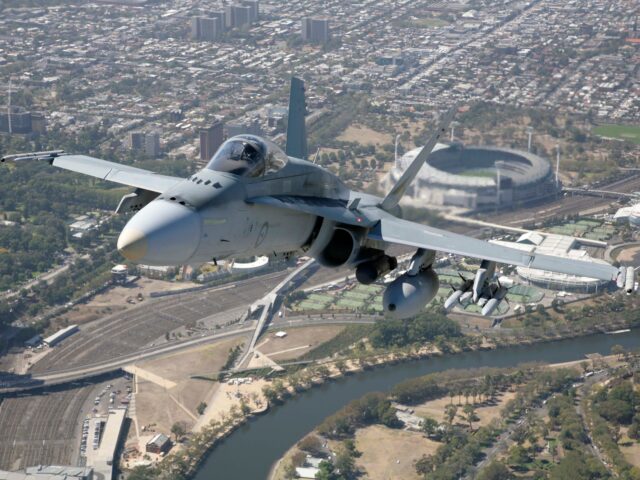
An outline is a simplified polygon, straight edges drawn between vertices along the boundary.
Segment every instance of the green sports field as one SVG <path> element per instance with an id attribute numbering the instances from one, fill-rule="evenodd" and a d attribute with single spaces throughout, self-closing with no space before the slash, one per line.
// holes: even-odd
<path id="1" fill-rule="evenodd" d="M 629 141 L 640 145 L 640 126 L 626 125 L 615 125 L 611 124 L 609 125 L 602 125 L 594 128 L 593 131 L 596 135 L 609 138 L 614 138 Z"/>

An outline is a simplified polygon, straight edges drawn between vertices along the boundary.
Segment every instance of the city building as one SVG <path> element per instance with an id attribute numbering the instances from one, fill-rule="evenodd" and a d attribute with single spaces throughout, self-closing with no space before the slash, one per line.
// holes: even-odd
<path id="1" fill-rule="evenodd" d="M 250 12 L 251 23 L 257 22 L 259 19 L 259 0 L 242 0 L 241 2 L 243 6 L 249 7 L 251 9 Z"/>
<path id="2" fill-rule="evenodd" d="M 177 273 L 178 269 L 173 266 L 156 266 L 139 264 L 137 267 L 137 273 L 142 276 L 149 278 L 158 279 L 167 279 L 173 277 Z"/>
<path id="3" fill-rule="evenodd" d="M 201 17 L 194 17 L 191 21 L 191 38 L 195 40 L 214 41 L 222 37 L 225 30 L 225 22 L 226 14 L 223 12 L 213 12 L 209 18 Z"/>
<path id="4" fill-rule="evenodd" d="M 45 116 L 41 113 L 37 112 L 32 112 L 31 115 L 32 133 L 46 133 L 46 120 Z"/>
<path id="5" fill-rule="evenodd" d="M 130 132 L 129 137 L 129 145 L 130 149 L 135 150 L 140 150 L 144 148 L 145 142 L 145 134 L 142 132 Z"/>
<path id="6" fill-rule="evenodd" d="M 329 19 L 312 17 L 306 17 L 302 19 L 301 27 L 302 31 L 302 37 L 303 41 L 313 43 L 319 43 L 323 44 L 328 42 L 330 37 L 329 28 Z"/>
<path id="7" fill-rule="evenodd" d="M 580 240 L 570 236 L 532 232 L 528 232 L 521 235 L 516 242 L 512 242 L 500 240 L 494 240 L 490 242 L 529 252 L 534 251 L 538 253 L 560 257 L 575 259 L 589 262 L 606 264 L 607 262 L 601 259 L 591 257 L 587 250 L 580 248 Z M 516 267 L 516 272 L 521 279 L 531 284 L 554 290 L 585 292 L 596 292 L 600 289 L 606 287 L 609 281 L 585 277 L 552 272 L 526 267 Z"/>
<path id="8" fill-rule="evenodd" d="M 640 227 L 640 203 L 632 205 L 623 207 L 617 210 L 613 218 L 616 223 L 627 223 L 633 227 Z"/>
<path id="9" fill-rule="evenodd" d="M 160 135 L 156 132 L 147 133 L 143 132 L 131 132 L 129 135 L 129 146 L 131 150 L 144 151 L 145 155 L 151 157 L 157 157 L 161 154 L 160 143 Z"/>
<path id="10" fill-rule="evenodd" d="M 109 480 L 113 478 L 114 465 L 117 459 L 116 455 L 123 431 L 123 427 L 127 410 L 126 408 L 116 408 L 110 410 L 106 420 L 106 424 L 103 431 L 97 453 L 93 457 L 93 468 L 96 473 L 96 477 Z"/>
<path id="11" fill-rule="evenodd" d="M 43 341 L 44 344 L 49 347 L 52 347 L 72 335 L 78 331 L 78 325 L 74 324 L 62 329 L 46 338 Z"/>
<path id="12" fill-rule="evenodd" d="M 24 345 L 29 348 L 33 348 L 39 345 L 42 341 L 42 336 L 39 334 L 37 334 L 24 342 Z"/>
<path id="13" fill-rule="evenodd" d="M 227 28 L 238 28 L 253 23 L 253 14 L 257 15 L 257 7 L 241 5 L 228 5 L 225 10 L 226 14 L 226 24 Z"/>
<path id="14" fill-rule="evenodd" d="M 225 126 L 226 131 L 229 138 L 237 135 L 246 134 L 262 136 L 263 132 L 258 119 L 248 119 L 248 120 L 232 122 L 227 123 Z"/>
<path id="15" fill-rule="evenodd" d="M 145 446 L 146 452 L 151 453 L 157 454 L 166 453 L 170 450 L 171 446 L 171 441 L 166 435 L 159 433 L 152 438 Z"/>
<path id="16" fill-rule="evenodd" d="M 19 106 L 11 106 L 9 111 L 4 111 L 0 112 L 0 132 L 9 133 L 27 134 L 32 132 L 32 113 Z"/>
<path id="17" fill-rule="evenodd" d="M 128 275 L 128 269 L 127 265 L 116 265 L 111 269 L 112 279 L 112 284 L 122 285 L 127 283 Z"/>
<path id="18" fill-rule="evenodd" d="M 209 127 L 200 129 L 199 136 L 200 134 L 200 160 L 203 162 L 208 162 L 222 144 L 224 139 L 224 123 L 216 119 Z"/>
<path id="19" fill-rule="evenodd" d="M 556 181 L 549 161 L 533 153 L 506 148 L 485 146 L 465 146 L 460 143 L 455 143 L 451 145 L 437 144 L 421 169 L 416 179 L 409 188 L 403 203 L 412 205 L 469 211 L 502 208 L 512 208 L 553 196 L 558 192 L 559 186 Z M 403 155 L 382 182 L 382 188 L 387 190 L 398 181 L 402 173 L 422 149 L 416 148 Z"/>
<path id="20" fill-rule="evenodd" d="M 160 156 L 161 152 L 160 143 L 160 135 L 156 131 L 151 133 L 147 133 L 145 137 L 145 154 L 150 157 L 156 157 Z"/>

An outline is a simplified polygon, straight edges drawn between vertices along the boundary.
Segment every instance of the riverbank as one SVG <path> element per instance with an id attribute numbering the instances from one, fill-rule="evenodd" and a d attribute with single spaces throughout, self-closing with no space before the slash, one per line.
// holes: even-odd
<path id="1" fill-rule="evenodd" d="M 437 425 L 443 426 L 448 424 L 447 413 L 449 406 L 454 406 L 458 426 L 462 427 L 467 418 L 464 413 L 463 405 L 473 405 L 474 428 L 489 427 L 504 430 L 506 406 L 515 400 L 521 388 L 511 384 L 499 391 L 480 388 L 493 375 L 514 375 L 515 368 L 511 367 L 497 371 L 486 369 L 475 369 L 470 371 L 466 383 L 474 384 L 472 388 L 462 388 L 460 381 L 465 377 L 452 379 L 459 386 L 448 393 L 442 391 L 440 396 L 426 401 L 408 404 L 393 403 L 399 417 L 404 424 L 403 428 L 391 428 L 378 424 L 358 427 L 348 438 L 357 454 L 353 459 L 355 468 L 373 480 L 400 478 L 404 480 L 418 480 L 423 477 L 418 475 L 414 466 L 423 456 L 433 455 L 443 442 L 439 438 Z M 315 463 L 314 457 L 319 455 L 335 462 L 335 453 L 344 449 L 341 441 L 328 438 L 316 427 L 297 440 L 273 466 L 269 473 L 268 480 L 286 480 L 295 467 L 310 466 L 309 461 Z M 529 370 L 571 370 L 582 373 L 595 368 L 612 367 L 621 363 L 618 355 L 611 355 L 594 359 L 555 363 L 538 367 L 528 367 Z M 422 428 L 423 418 L 428 418 L 435 422 L 432 435 L 426 435 Z M 437 383 L 441 387 L 451 381 L 450 372 Z M 320 449 L 307 447 L 313 443 L 309 439 L 315 440 L 318 445 L 327 446 Z M 394 402 L 393 393 L 388 399 Z"/>
<path id="2" fill-rule="evenodd" d="M 337 411 L 346 404 L 368 392 L 385 391 L 401 381 L 430 373 L 453 369 L 466 369 L 480 366 L 495 367 L 513 366 L 522 363 L 544 361 L 555 363 L 582 359 L 588 353 L 609 353 L 611 346 L 618 343 L 626 347 L 635 349 L 640 343 L 640 331 L 635 330 L 626 334 L 614 335 L 597 335 L 530 346 L 517 346 L 488 351 L 481 350 L 450 355 L 434 356 L 427 360 L 401 362 L 381 368 L 371 368 L 364 372 L 356 373 L 325 383 L 321 386 L 300 392 L 288 398 L 284 403 L 272 405 L 268 414 L 249 419 L 247 426 L 239 429 L 224 441 L 217 444 L 202 463 L 194 478 L 198 480 L 207 480 L 219 472 L 224 470 L 227 479 L 266 478 L 273 464 L 300 438 L 310 431 L 329 415 Z M 251 452 L 251 462 L 247 462 L 247 452 Z"/>
<path id="3" fill-rule="evenodd" d="M 181 449 L 162 460 L 159 471 L 175 471 L 176 467 L 188 477 L 203 480 L 209 478 L 214 464 L 223 466 L 222 471 L 229 472 L 228 478 L 265 478 L 274 462 L 305 433 L 309 431 L 325 417 L 339 408 L 353 398 L 352 392 L 386 390 L 396 383 L 387 380 L 395 376 L 401 380 L 430 372 L 453 368 L 470 368 L 504 363 L 510 365 L 532 361 L 563 361 L 580 359 L 586 354 L 609 349 L 611 345 L 633 337 L 637 346 L 640 336 L 636 329 L 628 334 L 614 335 L 597 334 L 570 339 L 553 339 L 533 344 L 516 341 L 507 346 L 503 340 L 498 346 L 484 338 L 478 338 L 467 349 L 453 348 L 446 353 L 433 346 L 349 359 L 328 359 L 306 368 L 289 373 L 287 378 L 275 378 L 265 382 L 265 387 L 258 395 L 255 391 L 253 398 L 256 402 L 249 406 L 242 407 L 243 385 L 233 385 L 240 395 L 227 412 L 222 412 L 198 433 L 193 433 Z M 252 453 L 251 465 L 244 464 L 242 450 L 248 448 Z M 234 476 L 238 463 L 242 463 L 243 476 Z M 259 429 L 260 441 L 250 438 Z M 325 399 L 320 404 L 312 399 L 317 397 Z M 245 444 L 240 450 L 233 446 L 238 443 Z M 261 405 L 259 412 L 251 407 Z M 283 416 L 287 410 L 294 413 Z"/>

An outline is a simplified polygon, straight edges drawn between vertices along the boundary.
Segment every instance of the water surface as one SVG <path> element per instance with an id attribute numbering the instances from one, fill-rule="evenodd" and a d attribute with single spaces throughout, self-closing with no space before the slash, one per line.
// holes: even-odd
<path id="1" fill-rule="evenodd" d="M 457 368 L 463 369 L 483 367 L 510 367 L 521 363 L 537 361 L 555 363 L 582 359 L 586 354 L 593 353 L 609 354 L 612 345 L 619 344 L 633 351 L 640 346 L 640 328 L 628 333 L 612 335 L 602 334 L 535 345 L 511 347 L 491 351 L 471 352 L 419 360 L 374 369 L 345 377 L 305 392 L 272 409 L 265 415 L 255 418 L 233 433 L 210 453 L 195 476 L 195 480 L 258 480 L 267 478 L 271 466 L 295 443 L 324 419 L 351 401 L 373 391 L 387 391 L 403 380 L 431 373 Z"/>

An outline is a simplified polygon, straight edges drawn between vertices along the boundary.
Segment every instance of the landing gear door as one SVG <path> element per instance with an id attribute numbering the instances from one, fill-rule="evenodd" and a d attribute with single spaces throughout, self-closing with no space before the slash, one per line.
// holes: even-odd
<path id="1" fill-rule="evenodd" d="M 137 188 L 135 191 L 122 197 L 122 198 L 116 210 L 115 214 L 120 214 L 132 212 L 137 212 L 157 197 L 159 193 Z"/>

